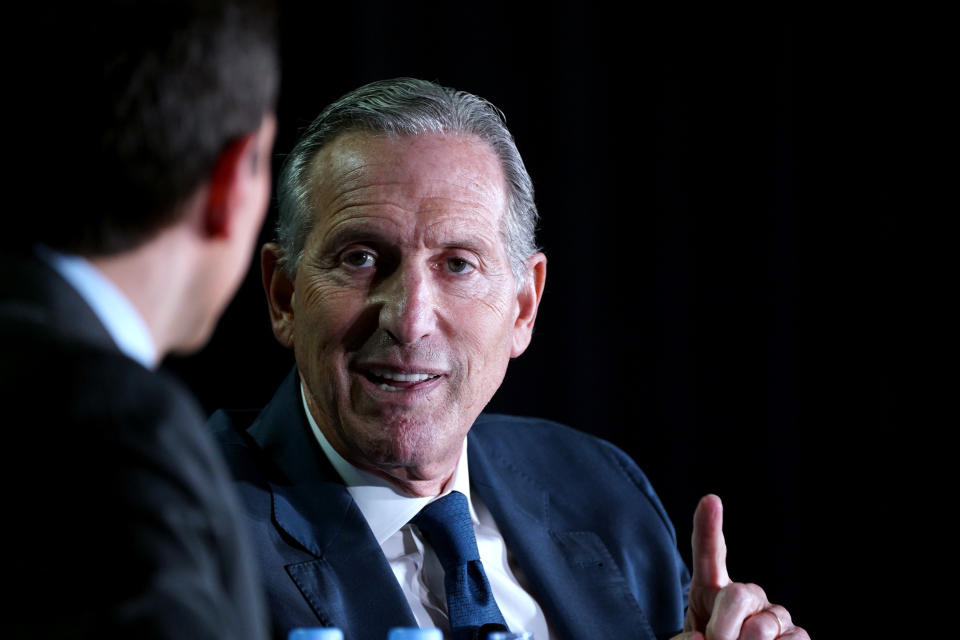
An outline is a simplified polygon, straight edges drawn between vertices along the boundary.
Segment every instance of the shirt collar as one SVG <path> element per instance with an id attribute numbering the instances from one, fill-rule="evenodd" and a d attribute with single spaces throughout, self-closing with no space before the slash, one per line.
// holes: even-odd
<path id="1" fill-rule="evenodd" d="M 472 503 L 470 489 L 466 437 L 463 443 L 461 454 L 449 489 L 438 497 L 413 497 L 403 494 L 385 479 L 358 468 L 342 457 L 330 444 L 318 426 L 307 406 L 304 387 L 302 381 L 300 386 L 303 409 L 312 431 L 326 456 L 346 485 L 348 490 L 367 521 L 377 541 L 381 545 L 403 527 L 429 503 L 453 491 L 458 491 L 466 495 L 470 508 L 471 518 L 476 526 L 479 522 Z"/>
<path id="2" fill-rule="evenodd" d="M 149 369 L 155 368 L 158 362 L 157 349 L 145 321 L 133 304 L 116 285 L 85 258 L 61 253 L 43 245 L 37 245 L 34 252 L 69 283 L 90 307 L 103 325 L 121 352 Z"/>

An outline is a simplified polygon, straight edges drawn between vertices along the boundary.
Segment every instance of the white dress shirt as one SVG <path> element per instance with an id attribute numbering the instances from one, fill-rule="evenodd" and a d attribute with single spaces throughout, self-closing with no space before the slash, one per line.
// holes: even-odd
<path id="1" fill-rule="evenodd" d="M 333 449 L 308 410 L 301 382 L 301 396 L 306 417 L 317 440 L 330 462 L 343 480 L 382 549 L 400 585 L 420 628 L 434 627 L 449 630 L 442 567 L 432 548 L 425 544 L 419 529 L 408 523 L 424 506 L 440 497 L 411 497 L 401 493 L 386 480 L 353 466 Z M 510 630 L 533 632 L 535 640 L 549 640 L 548 626 L 540 606 L 522 585 L 522 576 L 510 557 L 493 517 L 479 498 L 471 495 L 468 469 L 467 442 L 465 438 L 459 461 L 451 485 L 443 495 L 455 490 L 464 494 L 468 500 L 480 557 L 499 608 Z"/>
<path id="2" fill-rule="evenodd" d="M 121 352 L 149 369 L 154 369 L 158 362 L 157 348 L 145 321 L 133 304 L 116 285 L 87 260 L 79 256 L 64 254 L 43 245 L 37 245 L 34 249 L 36 254 L 68 282 L 90 307 L 103 325 Z"/>

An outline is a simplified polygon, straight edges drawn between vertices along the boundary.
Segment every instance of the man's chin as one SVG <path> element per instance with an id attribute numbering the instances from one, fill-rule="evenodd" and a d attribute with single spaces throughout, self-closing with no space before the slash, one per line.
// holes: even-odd
<path id="1" fill-rule="evenodd" d="M 462 447 L 462 439 L 466 432 L 454 429 L 452 425 L 437 429 L 439 422 L 429 417 L 413 416 L 406 412 L 392 412 L 372 421 L 365 421 L 363 431 L 365 435 L 355 448 L 362 464 L 357 466 L 367 466 L 384 471 L 407 469 L 415 473 L 417 469 L 423 469 L 426 474 L 430 468 L 449 466 L 451 460 L 455 463 Z"/>

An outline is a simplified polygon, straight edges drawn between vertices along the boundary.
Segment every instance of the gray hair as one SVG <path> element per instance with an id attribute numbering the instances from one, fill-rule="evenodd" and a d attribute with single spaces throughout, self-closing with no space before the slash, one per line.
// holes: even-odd
<path id="1" fill-rule="evenodd" d="M 303 254 L 304 243 L 312 228 L 315 218 L 310 209 L 310 165 L 317 153 L 342 133 L 356 131 L 397 136 L 412 136 L 430 133 L 472 134 L 488 143 L 499 159 L 508 190 L 508 201 L 502 231 L 512 272 L 518 287 L 527 279 L 526 260 L 537 251 L 535 232 L 538 215 L 534 201 L 533 185 L 501 111 L 484 98 L 414 78 L 398 78 L 370 83 L 348 93 L 324 109 L 305 131 L 285 162 L 278 181 L 279 215 L 276 237 L 283 253 L 279 264 L 290 276 L 294 276 Z"/>

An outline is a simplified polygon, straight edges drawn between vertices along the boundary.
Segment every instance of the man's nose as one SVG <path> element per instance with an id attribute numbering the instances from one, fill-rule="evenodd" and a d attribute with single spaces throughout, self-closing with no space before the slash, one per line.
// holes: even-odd
<path id="1" fill-rule="evenodd" d="M 436 321 L 436 309 L 432 278 L 426 266 L 408 265 L 401 264 L 390 276 L 380 283 L 373 295 L 373 302 L 380 305 L 379 319 L 380 325 L 397 343 L 406 345 L 412 344 L 434 332 Z"/>

